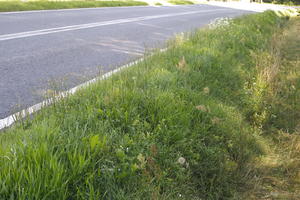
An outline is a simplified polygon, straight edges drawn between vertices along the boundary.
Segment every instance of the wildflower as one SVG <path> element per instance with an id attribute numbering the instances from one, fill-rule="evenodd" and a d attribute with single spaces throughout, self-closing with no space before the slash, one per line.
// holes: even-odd
<path id="1" fill-rule="evenodd" d="M 182 165 L 183 165 L 187 162 L 186 161 L 184 157 L 180 157 L 177 162 Z"/>
<path id="2" fill-rule="evenodd" d="M 215 28 L 228 26 L 231 22 L 232 21 L 231 18 L 216 18 L 215 20 L 211 21 L 208 25 L 209 28 L 211 29 L 215 29 Z"/>

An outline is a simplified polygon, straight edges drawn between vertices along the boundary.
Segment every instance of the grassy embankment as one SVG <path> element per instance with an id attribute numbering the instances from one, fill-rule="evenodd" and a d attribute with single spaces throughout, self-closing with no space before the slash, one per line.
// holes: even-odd
<path id="1" fill-rule="evenodd" d="M 129 0 L 131 1 L 30 1 L 26 2 L 18 1 L 0 1 L 0 12 L 20 11 L 39 10 L 64 9 L 79 8 L 107 7 L 128 6 L 136 6 L 149 5 L 145 2 L 139 1 L 133 1 Z"/>
<path id="2" fill-rule="evenodd" d="M 194 2 L 186 0 L 169 0 L 168 2 L 175 5 L 190 5 L 194 4 Z"/>
<path id="3" fill-rule="evenodd" d="M 25 120 L 0 134 L 0 199 L 163 199 L 220 199 L 237 198 L 237 192 L 248 182 L 247 188 L 251 189 L 255 174 L 259 174 L 258 166 L 254 164 L 257 157 L 269 153 L 268 132 L 280 130 L 294 131 L 297 123 L 292 120 L 299 116 L 299 93 L 295 93 L 292 87 L 299 88 L 299 75 L 287 68 L 273 76 L 273 62 L 277 63 L 276 72 L 279 72 L 277 54 L 272 55 L 274 49 L 272 35 L 285 25 L 287 20 L 276 16 L 272 11 L 236 19 L 220 26 L 197 31 L 186 37 L 178 37 L 169 44 L 169 49 L 165 52 L 157 52 L 152 56 L 135 66 L 87 88 L 44 109 L 31 120 Z M 275 88 L 269 81 L 277 79 Z"/>

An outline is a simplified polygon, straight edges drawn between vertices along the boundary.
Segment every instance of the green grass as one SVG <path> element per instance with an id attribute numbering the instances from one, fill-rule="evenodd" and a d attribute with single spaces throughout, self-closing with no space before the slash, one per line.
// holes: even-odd
<path id="1" fill-rule="evenodd" d="M 103 7 L 129 6 L 137 6 L 148 5 L 147 3 L 139 1 L 30 1 L 26 2 L 18 1 L 0 1 L 0 12 L 20 11 L 37 10 L 42 10 L 61 9 L 82 8 Z"/>
<path id="2" fill-rule="evenodd" d="M 300 5 L 300 1 L 298 0 L 265 0 L 264 3 L 271 3 L 275 4 L 288 5 L 292 6 L 293 5 Z"/>
<path id="3" fill-rule="evenodd" d="M 271 37 L 286 20 L 279 17 L 269 10 L 264 13 L 246 16 L 232 20 L 227 25 L 196 31 L 192 34 L 178 37 L 170 42 L 168 50 L 164 52 L 157 52 L 140 63 L 106 80 L 98 82 L 59 102 L 40 111 L 32 120 L 26 119 L 13 127 L 4 131 L 0 136 L 0 199 L 157 199 L 232 199 L 241 185 L 248 181 L 248 166 L 255 157 L 264 153 L 262 140 L 264 116 L 259 113 L 261 85 L 256 81 L 260 71 L 254 58 L 270 48 Z"/>
<path id="4" fill-rule="evenodd" d="M 195 4 L 191 1 L 185 0 L 169 0 L 168 2 L 172 4 L 179 5 L 190 5 Z"/>

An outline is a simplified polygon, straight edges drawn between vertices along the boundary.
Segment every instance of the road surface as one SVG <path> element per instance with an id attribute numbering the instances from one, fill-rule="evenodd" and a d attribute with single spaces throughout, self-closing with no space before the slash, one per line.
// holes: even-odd
<path id="1" fill-rule="evenodd" d="M 216 18 L 225 17 L 236 17 L 250 12 L 246 11 L 207 5 L 194 5 L 190 6 L 172 6 L 152 7 L 148 6 L 80 9 L 45 11 L 37 11 L 6 13 L 0 13 L 0 120 L 13 113 L 42 101 L 47 91 L 55 89 L 65 90 L 117 67 L 143 56 L 145 50 L 158 47 L 163 47 L 165 41 L 180 32 L 190 31 L 207 24 Z"/>

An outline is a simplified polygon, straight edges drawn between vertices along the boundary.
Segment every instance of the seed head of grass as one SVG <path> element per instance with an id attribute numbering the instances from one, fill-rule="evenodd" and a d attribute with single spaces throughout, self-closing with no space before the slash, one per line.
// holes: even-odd
<path id="1" fill-rule="evenodd" d="M 221 119 L 217 117 L 213 117 L 215 118 L 212 118 L 211 122 L 213 122 L 211 123 L 215 125 L 220 124 L 221 120 Z"/>
<path id="2" fill-rule="evenodd" d="M 201 111 L 204 112 L 208 112 L 209 111 L 207 107 L 204 105 L 199 105 L 195 107 L 197 108 L 196 109 Z"/>
<path id="3" fill-rule="evenodd" d="M 187 72 L 188 70 L 188 68 L 184 55 L 178 63 L 176 67 L 181 71 Z"/>
<path id="4" fill-rule="evenodd" d="M 204 95 L 205 94 L 209 94 L 210 92 L 210 91 L 209 87 L 207 87 L 203 88 Z"/>

